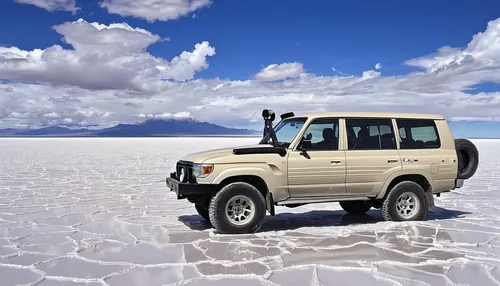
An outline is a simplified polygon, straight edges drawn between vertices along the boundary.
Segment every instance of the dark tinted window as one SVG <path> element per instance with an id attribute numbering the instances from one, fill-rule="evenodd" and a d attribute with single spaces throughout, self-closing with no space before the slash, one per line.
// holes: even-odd
<path id="1" fill-rule="evenodd" d="M 401 144 L 400 142 L 401 149 L 420 149 L 435 148 L 439 148 L 441 144 L 439 139 L 437 129 L 433 120 L 402 119 L 396 120 L 398 128 L 399 133 L 401 138 Z"/>
<path id="2" fill-rule="evenodd" d="M 339 134 L 339 128 L 338 119 L 318 119 L 313 121 L 308 127 L 303 135 L 303 139 L 311 141 L 311 148 L 304 148 L 312 151 L 319 150 L 338 150 Z"/>
<path id="3" fill-rule="evenodd" d="M 346 123 L 348 140 L 348 150 L 367 150 L 390 149 L 396 149 L 396 144 L 392 121 L 389 119 L 346 119 Z"/>

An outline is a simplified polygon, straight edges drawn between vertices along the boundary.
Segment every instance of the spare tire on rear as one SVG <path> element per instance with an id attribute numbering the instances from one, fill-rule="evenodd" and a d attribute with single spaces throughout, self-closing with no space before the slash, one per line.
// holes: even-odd
<path id="1" fill-rule="evenodd" d="M 458 172 L 457 179 L 468 179 L 472 177 L 475 173 L 477 169 L 479 161 L 479 154 L 477 149 L 475 145 L 470 141 L 466 139 L 455 139 L 455 147 L 457 152 L 458 162 Z"/>

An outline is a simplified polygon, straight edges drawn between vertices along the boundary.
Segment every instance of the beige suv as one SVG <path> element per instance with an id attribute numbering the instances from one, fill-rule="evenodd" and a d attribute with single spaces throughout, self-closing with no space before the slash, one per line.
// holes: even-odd
<path id="1" fill-rule="evenodd" d="M 434 211 L 434 196 L 461 187 L 464 181 L 475 174 L 478 164 L 478 152 L 473 143 L 465 139 L 454 139 L 446 121 L 442 116 L 425 114 L 379 113 L 319 113 L 299 116 L 289 113 L 281 115 L 281 121 L 273 127 L 274 111 L 267 109 L 263 111 L 264 123 L 264 136 L 258 145 L 207 151 L 186 156 L 176 164 L 176 171 L 166 178 L 167 186 L 176 194 L 178 199 L 185 199 L 194 204 L 199 214 L 210 222 L 219 233 L 251 233 L 259 230 L 267 211 L 274 216 L 276 206 L 294 207 L 313 203 L 338 202 L 345 211 L 352 214 L 363 214 L 372 208 L 380 209 L 384 219 L 394 221 L 423 220 L 428 211 Z"/>

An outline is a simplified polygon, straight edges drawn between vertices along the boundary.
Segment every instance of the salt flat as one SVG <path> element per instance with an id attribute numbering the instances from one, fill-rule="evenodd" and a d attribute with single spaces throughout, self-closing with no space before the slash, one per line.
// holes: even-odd
<path id="1" fill-rule="evenodd" d="M 255 143 L 258 139 L 246 138 L 232 139 L 222 138 L 91 139 L 0 139 L 0 285 L 165 285 L 170 284 L 193 285 L 479 285 L 500 285 L 500 275 L 500 140 L 474 140 L 480 150 L 480 165 L 474 178 L 467 181 L 464 187 L 436 198 L 437 212 L 429 215 L 426 221 L 397 223 L 383 221 L 377 210 L 372 210 L 365 216 L 349 216 L 335 203 L 304 206 L 293 209 L 278 207 L 276 217 L 267 217 L 261 232 L 250 235 L 219 235 L 199 217 L 193 206 L 185 201 L 178 201 L 166 188 L 164 179 L 181 156 L 198 150 Z"/>

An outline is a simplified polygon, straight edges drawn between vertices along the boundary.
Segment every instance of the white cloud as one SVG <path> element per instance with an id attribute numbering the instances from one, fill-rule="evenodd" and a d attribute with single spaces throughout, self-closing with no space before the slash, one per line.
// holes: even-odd
<path id="1" fill-rule="evenodd" d="M 451 117 L 450 120 L 453 121 L 464 121 L 468 122 L 472 121 L 487 122 L 500 122 L 500 118 L 499 116 L 485 117 L 481 117 L 477 116 L 475 117 Z"/>
<path id="2" fill-rule="evenodd" d="M 187 118 L 191 117 L 191 116 L 190 112 L 185 112 L 186 111 L 182 112 L 178 112 L 173 115 L 173 117 L 178 118 Z"/>
<path id="3" fill-rule="evenodd" d="M 184 51 L 181 55 L 177 56 L 170 61 L 170 65 L 160 69 L 163 71 L 163 77 L 176 79 L 177 80 L 188 80 L 193 78 L 195 73 L 207 69 L 209 65 L 205 58 L 215 55 L 215 49 L 209 45 L 206 41 L 195 45 L 195 49 L 191 52 Z"/>
<path id="4" fill-rule="evenodd" d="M 178 118 L 191 117 L 230 126 L 247 126 L 253 122 L 253 126 L 261 127 L 260 111 L 271 106 L 278 113 L 293 111 L 298 114 L 320 111 L 388 111 L 433 113 L 442 114 L 452 120 L 497 121 L 500 108 L 500 92 L 484 92 L 473 95 L 467 94 L 470 87 L 487 81 L 500 82 L 500 43 L 497 38 L 500 33 L 500 20 L 491 21 L 484 33 L 478 33 L 464 49 L 440 48 L 438 53 L 409 60 L 408 63 L 422 69 L 405 75 L 385 76 L 375 69 L 366 71 L 360 75 L 340 76 L 321 76 L 305 73 L 301 64 L 296 72 L 280 72 L 280 70 L 295 70 L 285 65 L 272 65 L 270 69 L 263 69 L 264 79 L 232 80 L 218 79 L 194 79 L 186 81 L 164 81 L 160 83 L 158 79 L 173 70 L 172 65 L 188 65 L 190 70 L 207 68 L 203 59 L 209 46 L 201 44 L 193 53 L 187 53 L 170 62 L 155 58 L 140 50 L 156 36 L 124 26 L 116 29 L 128 36 L 121 35 L 118 39 L 133 39 L 140 42 L 124 48 L 125 57 L 120 52 L 121 48 L 100 48 L 106 37 L 95 37 L 85 40 L 68 32 L 68 36 L 79 49 L 65 53 L 77 53 L 79 62 L 89 57 L 118 59 L 138 57 L 143 60 L 126 62 L 121 69 L 100 73 L 98 69 L 89 65 L 88 70 L 70 78 L 78 84 L 61 85 L 61 74 L 76 72 L 68 67 L 72 62 L 63 58 L 49 58 L 45 51 L 1 50 L 0 55 L 0 78 L 6 75 L 6 65 L 10 64 L 10 73 L 18 75 L 30 75 L 29 79 L 53 84 L 32 84 L 16 82 L 0 83 L 0 118 L 3 122 L 2 127 L 46 125 L 50 122 L 78 126 L 99 125 L 100 129 L 117 123 L 135 123 L 138 118 Z M 59 77 L 52 77 L 37 70 L 46 70 L 51 60 L 59 60 L 61 64 L 47 69 Z M 112 84 L 130 73 L 132 80 L 120 81 L 127 84 Z M 155 70 L 157 65 L 165 68 L 155 72 L 161 75 L 152 75 L 144 70 Z M 89 86 L 113 86 L 117 89 L 90 89 Z M 59 118 L 48 118 L 43 115 L 56 112 Z M 88 54 L 90 47 L 96 47 L 97 53 Z M 147 69 L 140 71 L 137 67 L 137 62 Z M 191 73 L 175 72 L 186 77 Z M 146 88 L 129 90 L 129 86 Z M 287 77 L 287 81 L 275 81 Z M 119 40 L 112 44 L 120 46 Z"/>
<path id="5" fill-rule="evenodd" d="M 439 48 L 437 52 L 433 54 L 427 55 L 420 58 L 411 59 L 405 62 L 407 65 L 436 71 L 437 67 L 441 66 L 445 64 L 449 64 L 454 58 L 460 55 L 462 51 L 460 49 L 447 46 Z"/>
<path id="6" fill-rule="evenodd" d="M 376 70 L 380 70 L 382 68 L 382 64 L 381 63 L 377 63 L 375 66 L 375 67 Z"/>
<path id="7" fill-rule="evenodd" d="M 462 49 L 446 46 L 439 49 L 435 53 L 406 61 L 408 65 L 425 69 L 427 73 L 427 80 L 438 80 L 453 83 L 457 88 L 462 89 L 471 85 L 486 81 L 490 81 L 500 83 L 500 50 L 500 18 L 489 22 L 485 31 L 474 35 L 472 41 L 468 43 L 466 48 Z"/>
<path id="8" fill-rule="evenodd" d="M 50 112 L 52 113 L 47 113 L 43 115 L 43 117 L 50 118 L 59 118 L 60 116 L 59 114 L 55 112 Z"/>
<path id="9" fill-rule="evenodd" d="M 368 70 L 370 71 L 364 71 L 362 75 L 361 80 L 371 79 L 377 77 L 381 75 L 381 73 L 373 70 Z"/>
<path id="10" fill-rule="evenodd" d="M 194 50 L 182 52 L 179 56 L 173 58 L 170 62 L 164 59 L 155 57 L 145 51 L 147 47 L 159 41 L 160 37 L 140 28 L 132 28 L 126 23 L 106 25 L 95 23 L 88 23 L 81 19 L 74 22 L 68 22 L 54 27 L 55 31 L 62 35 L 65 42 L 73 46 L 74 50 L 66 50 L 57 44 L 44 50 L 38 49 L 27 51 L 14 47 L 6 48 L 0 46 L 0 77 L 12 80 L 20 80 L 37 81 L 50 84 L 75 86 L 95 90 L 99 89 L 146 90 L 154 90 L 165 84 L 162 80 L 178 80 L 182 81 L 192 79 L 195 73 L 208 68 L 207 57 L 215 55 L 215 49 L 206 42 L 196 44 Z"/>
<path id="11" fill-rule="evenodd" d="M 304 71 L 303 64 L 296 62 L 289 62 L 291 63 L 272 64 L 260 70 L 260 72 L 256 74 L 254 78 L 257 80 L 268 81 L 272 81 L 281 80 L 289 78 L 295 78 L 301 75 Z"/>
<path id="12" fill-rule="evenodd" d="M 155 35 L 150 32 L 140 28 L 133 28 L 126 23 L 113 23 L 108 26 L 95 22 L 89 23 L 82 19 L 72 22 L 68 22 L 53 27 L 56 32 L 64 36 L 64 41 L 72 46 L 79 55 L 87 55 L 95 53 L 100 54 L 116 55 L 120 56 L 143 52 L 151 45 L 161 40 L 160 36 Z"/>
<path id="13" fill-rule="evenodd" d="M 184 118 L 190 118 L 191 116 L 190 112 L 182 111 L 183 112 L 178 112 L 173 114 L 168 112 L 166 112 L 155 114 L 150 113 L 148 114 L 141 113 L 137 115 L 137 117 L 142 118 L 158 118 L 162 119 L 173 118 L 179 119 Z"/>
<path id="14" fill-rule="evenodd" d="M 74 0 L 14 0 L 18 3 L 23 4 L 28 4 L 33 5 L 51 12 L 56 11 L 68 11 L 74 13 L 79 9 L 76 5 L 76 1 Z"/>
<path id="15" fill-rule="evenodd" d="M 172 114 L 171 113 L 163 112 L 165 113 L 155 115 L 154 117 L 161 118 L 171 118 L 172 116 Z"/>
<path id="16" fill-rule="evenodd" d="M 159 21 L 165 21 L 177 19 L 190 13 L 210 5 L 212 1 L 210 0 L 129 0 L 105 0 L 101 2 L 100 6 L 107 9 L 109 13 L 116 14 L 123 16 L 130 16 L 145 19 L 150 22 Z"/>
<path id="17" fill-rule="evenodd" d="M 343 73 L 341 70 L 337 69 L 334 67 L 332 67 L 332 71 L 337 73 L 342 76 L 347 76 L 347 74 Z"/>

